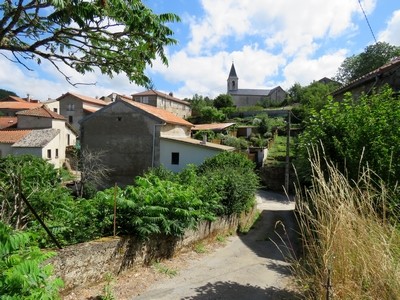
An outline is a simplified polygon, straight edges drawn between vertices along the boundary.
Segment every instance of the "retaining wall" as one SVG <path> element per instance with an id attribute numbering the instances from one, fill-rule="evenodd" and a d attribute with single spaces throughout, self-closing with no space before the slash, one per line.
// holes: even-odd
<path id="1" fill-rule="evenodd" d="M 214 222 L 204 221 L 199 224 L 196 230 L 187 230 L 182 237 L 175 237 L 156 235 L 145 241 L 139 240 L 135 237 L 115 237 L 103 238 L 93 241 L 70 246 L 57 251 L 57 255 L 49 260 L 54 265 L 54 272 L 55 276 L 60 277 L 64 282 L 64 292 L 68 291 L 80 286 L 89 285 L 96 282 L 103 281 L 106 274 L 118 275 L 120 272 L 139 265 L 148 264 L 156 260 L 170 258 L 179 252 L 190 248 L 193 244 L 206 239 L 211 239 L 220 234 L 235 233 L 238 228 L 251 226 L 256 214 L 255 206 L 249 213 L 243 213 L 239 216 L 220 217 Z"/>

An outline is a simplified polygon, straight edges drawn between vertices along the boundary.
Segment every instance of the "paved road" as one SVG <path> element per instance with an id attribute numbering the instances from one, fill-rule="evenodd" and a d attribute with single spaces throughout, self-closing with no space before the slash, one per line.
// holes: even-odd
<path id="1" fill-rule="evenodd" d="M 296 299 L 298 295 L 287 288 L 290 276 L 288 263 L 284 261 L 282 251 L 285 252 L 280 236 L 284 239 L 286 244 L 293 243 L 295 236 L 293 228 L 295 223 L 293 213 L 294 203 L 288 200 L 286 196 L 266 191 L 259 191 L 257 197 L 258 208 L 261 212 L 261 219 L 248 234 L 231 237 L 225 246 L 193 263 L 186 270 L 181 270 L 177 276 L 160 282 L 153 286 L 143 294 L 132 299 L 138 300 L 161 299 L 250 299 L 254 300 L 261 299 Z M 288 234 L 286 236 L 281 221 L 284 225 Z M 281 250 L 275 245 L 280 244 Z"/>

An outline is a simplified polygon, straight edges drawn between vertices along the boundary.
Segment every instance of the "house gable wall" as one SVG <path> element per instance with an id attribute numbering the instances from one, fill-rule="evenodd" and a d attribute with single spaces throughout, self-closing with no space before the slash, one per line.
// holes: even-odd
<path id="1" fill-rule="evenodd" d="M 164 137 L 190 137 L 191 133 L 190 127 L 186 126 L 170 124 L 167 124 L 161 127 L 161 136 Z"/>
<path id="2" fill-rule="evenodd" d="M 122 101 L 117 101 L 84 120 L 81 125 L 81 141 L 82 149 L 87 149 L 95 153 L 100 152 L 105 152 L 101 160 L 107 167 L 113 169 L 110 173 L 110 180 L 105 185 L 112 186 L 115 182 L 121 185 L 132 184 L 135 177 L 141 175 L 151 167 L 159 165 L 159 147 L 160 121 L 150 116 L 136 108 Z"/>
<path id="3" fill-rule="evenodd" d="M 82 100 L 79 99 L 74 96 L 70 95 L 68 95 L 59 100 L 60 111 L 59 114 L 63 115 L 74 129 L 78 131 L 79 131 L 79 121 L 83 119 L 86 115 L 83 110 L 83 104 Z M 69 121 L 71 116 L 72 118 L 72 122 Z"/>

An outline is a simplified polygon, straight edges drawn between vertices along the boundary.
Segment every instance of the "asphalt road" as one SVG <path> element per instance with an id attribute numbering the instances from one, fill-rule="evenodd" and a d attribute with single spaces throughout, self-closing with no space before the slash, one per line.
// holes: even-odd
<path id="1" fill-rule="evenodd" d="M 261 218 L 249 233 L 230 237 L 225 246 L 203 257 L 197 261 L 193 261 L 187 269 L 181 270 L 177 276 L 159 282 L 141 295 L 131 298 L 136 300 L 163 299 L 250 299 L 254 300 L 261 299 L 296 299 L 300 296 L 289 288 L 290 279 L 290 267 L 283 256 L 292 251 L 286 248 L 295 248 L 295 221 L 293 212 L 294 202 L 290 201 L 283 195 L 265 191 L 259 191 L 257 197 L 257 206 L 261 213 Z"/>

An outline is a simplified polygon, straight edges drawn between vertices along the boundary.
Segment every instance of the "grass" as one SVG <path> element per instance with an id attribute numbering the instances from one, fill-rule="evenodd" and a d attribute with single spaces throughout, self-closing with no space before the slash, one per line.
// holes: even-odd
<path id="1" fill-rule="evenodd" d="M 177 275 L 178 273 L 179 272 L 175 269 L 170 268 L 159 262 L 155 262 L 154 264 L 153 262 L 153 268 L 158 272 L 162 274 L 166 275 L 170 277 L 173 277 Z"/>
<path id="2" fill-rule="evenodd" d="M 256 223 L 260 220 L 261 214 L 261 213 L 258 209 L 255 214 L 253 219 L 248 222 L 245 226 L 239 226 L 238 231 L 239 233 L 243 234 L 247 234 L 250 230 L 254 228 Z"/>
<path id="3" fill-rule="evenodd" d="M 312 162 L 313 172 L 312 188 L 301 194 L 297 193 L 297 208 L 303 247 L 303 256 L 299 259 L 293 261 L 292 265 L 300 286 L 306 294 L 307 298 L 318 299 L 326 299 L 327 294 L 333 299 L 400 299 L 400 230 L 386 219 L 386 210 L 389 200 L 389 192 L 384 185 L 378 185 L 371 180 L 371 172 L 367 170 L 361 174 L 358 182 L 350 182 L 331 164 L 325 162 L 323 170 L 320 166 L 320 161 Z"/>
<path id="4" fill-rule="evenodd" d="M 222 235 L 217 235 L 216 240 L 216 241 L 220 243 L 225 244 L 227 239 L 226 236 Z"/>
<path id="5" fill-rule="evenodd" d="M 267 163 L 267 164 L 271 164 L 278 165 L 283 163 L 284 164 L 285 163 L 286 155 L 286 148 L 287 140 L 286 136 L 276 136 L 272 145 L 268 150 Z M 296 138 L 292 137 L 290 137 L 289 144 L 289 157 L 293 157 L 295 155 L 294 150 L 295 148 Z"/>
<path id="6" fill-rule="evenodd" d="M 202 242 L 198 242 L 200 243 L 195 244 L 194 249 L 195 252 L 200 254 L 201 253 L 206 253 L 207 251 L 204 243 Z"/>

